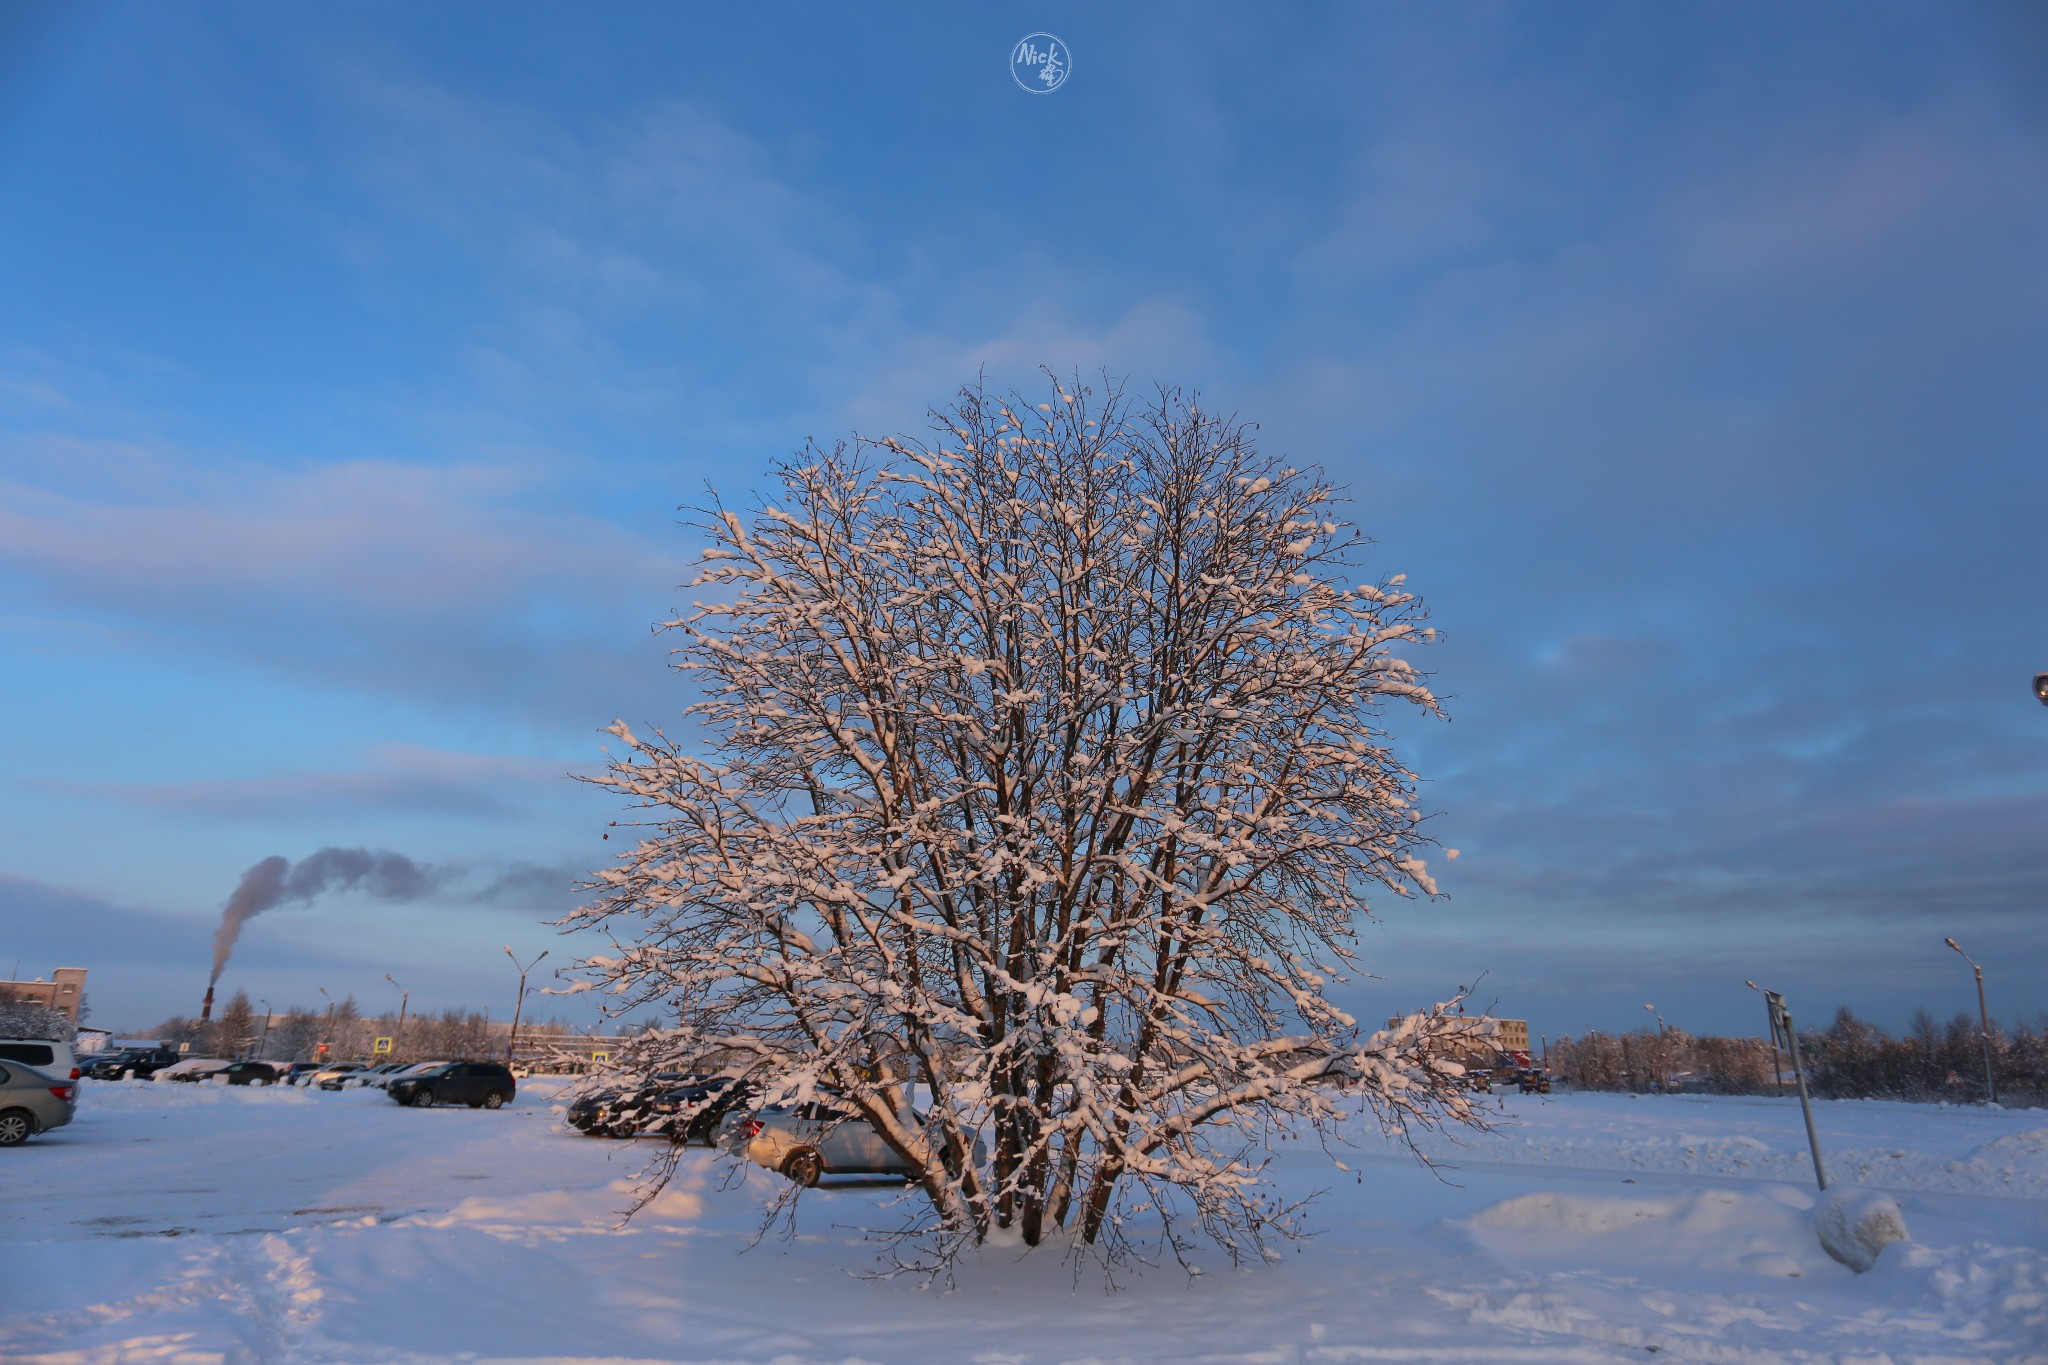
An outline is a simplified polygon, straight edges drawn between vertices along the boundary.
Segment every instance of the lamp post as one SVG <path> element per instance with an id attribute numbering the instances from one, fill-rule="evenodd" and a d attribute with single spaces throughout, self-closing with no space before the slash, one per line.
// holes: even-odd
<path id="1" fill-rule="evenodd" d="M 331 1061 L 331 1050 L 333 1038 L 333 1021 L 335 1009 L 335 1003 L 325 987 L 321 986 L 317 988 L 327 1003 L 326 1017 L 320 1046 L 324 1057 Z"/>
<path id="2" fill-rule="evenodd" d="M 1774 1081 L 1777 1095 L 1782 1098 L 1784 1094 L 1781 1062 L 1775 1011 L 1771 1010 L 1767 994 L 1752 981 L 1745 981 L 1746 986 L 1765 998 L 1767 1009 L 1767 1033 L 1772 1047 Z"/>
<path id="3" fill-rule="evenodd" d="M 259 1059 L 267 1059 L 267 1039 L 271 1026 L 273 1012 L 270 1003 L 265 999 L 259 997 L 259 1003 L 265 1007 L 265 1022 L 262 1034 L 258 1042 L 257 1055 Z"/>
<path id="4" fill-rule="evenodd" d="M 523 998 L 526 988 L 528 972 L 548 955 L 548 950 L 544 950 L 530 963 L 521 966 L 509 945 L 504 945 L 503 950 L 519 972 L 519 984 L 514 1017 L 508 1042 L 507 1053 L 508 1064 L 514 1059 L 518 1032 L 523 1011 Z"/>
<path id="5" fill-rule="evenodd" d="M 394 1061 L 402 1056 L 402 1040 L 409 1002 L 409 992 L 387 973 L 384 978 L 401 992 L 401 1013 L 393 1041 L 392 1057 Z"/>
<path id="6" fill-rule="evenodd" d="M 1781 1032 L 1786 1038 L 1792 1061 L 1818 1187 L 1824 1192 L 1829 1184 L 1822 1157 L 1804 1076 L 1794 1020 L 1781 994 L 1757 987 L 1754 982 L 1746 982 L 1753 989 L 1758 989 L 1765 999 L 1770 1015 L 1775 1049 L 1775 1039 Z"/>
<path id="7" fill-rule="evenodd" d="M 1963 951 L 1952 936 L 1943 941 L 1961 956 L 1973 968 L 1980 1009 L 1980 1030 L 1988 1099 L 1991 1104 L 1997 1104 L 1997 1097 L 1982 968 Z"/>

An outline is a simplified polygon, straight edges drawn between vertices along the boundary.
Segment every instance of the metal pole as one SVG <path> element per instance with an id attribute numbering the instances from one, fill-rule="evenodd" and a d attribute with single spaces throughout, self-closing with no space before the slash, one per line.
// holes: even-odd
<path id="1" fill-rule="evenodd" d="M 1767 1011 L 1767 1033 L 1772 1050 L 1773 1076 L 1777 1097 L 1783 1097 L 1784 1093 L 1780 1060 L 1777 1012 L 1770 1000 L 1770 993 L 1764 991 L 1752 980 L 1746 980 L 1744 984 L 1764 998 Z"/>
<path id="2" fill-rule="evenodd" d="M 257 1054 L 260 1059 L 267 1059 L 267 1039 L 272 1023 L 273 1010 L 268 1000 L 259 998 L 259 1003 L 264 1004 L 266 1011 L 265 1025 L 258 1045 Z"/>
<path id="3" fill-rule="evenodd" d="M 503 950 L 519 971 L 519 985 L 514 1018 L 508 1040 L 507 1055 L 508 1064 L 514 1060 L 518 1033 L 523 1012 L 523 997 L 526 989 L 527 973 L 550 953 L 546 949 L 530 963 L 523 966 L 519 964 L 509 945 L 503 945 Z"/>
<path id="4" fill-rule="evenodd" d="M 1980 1024 L 1988 1100 L 1994 1107 L 1998 1103 L 1991 1041 L 1985 997 L 1982 968 L 1973 963 L 1980 1006 Z"/>
<path id="5" fill-rule="evenodd" d="M 398 984 L 388 972 L 385 979 L 401 991 L 401 1012 L 393 1040 L 392 1059 L 395 1061 L 401 1059 L 403 1052 L 402 1040 L 409 1004 L 409 991 Z"/>
<path id="6" fill-rule="evenodd" d="M 1954 938 L 1945 938 L 1945 943 L 1960 954 L 1974 971 L 1980 1010 L 1980 1034 L 1984 1063 L 1988 1102 L 1996 1106 L 1997 1098 L 1991 1040 L 1985 994 L 1982 968 L 1961 949 Z"/>
<path id="7" fill-rule="evenodd" d="M 323 1058 L 332 1061 L 333 1023 L 335 1004 L 325 986 L 317 987 L 328 1003 L 321 1045 Z"/>
<path id="8" fill-rule="evenodd" d="M 1787 1039 L 1818 1186 L 1824 1192 L 1829 1186 L 1822 1157 L 1803 1071 L 1803 1061 L 1799 1049 L 1794 1020 L 1781 994 L 1763 990 L 1771 1015 L 1774 1031 L 1782 1030 Z"/>

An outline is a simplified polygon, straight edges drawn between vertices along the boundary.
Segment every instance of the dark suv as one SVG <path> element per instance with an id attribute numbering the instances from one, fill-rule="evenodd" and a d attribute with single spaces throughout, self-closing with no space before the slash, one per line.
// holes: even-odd
<path id="1" fill-rule="evenodd" d="M 516 1093 L 516 1083 L 507 1067 L 497 1062 L 454 1062 L 417 1074 L 404 1076 L 389 1083 L 385 1089 L 393 1100 L 404 1105 L 426 1107 L 445 1102 L 465 1103 L 472 1107 L 496 1109 L 512 1101 Z"/>

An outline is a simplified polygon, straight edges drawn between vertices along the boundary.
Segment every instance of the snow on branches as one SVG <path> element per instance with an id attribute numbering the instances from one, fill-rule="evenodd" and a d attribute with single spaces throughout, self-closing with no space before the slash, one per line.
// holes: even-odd
<path id="1" fill-rule="evenodd" d="M 714 506 L 698 584 L 716 592 L 679 621 L 678 666 L 698 682 L 696 745 L 612 726 L 623 747 L 602 783 L 654 812 L 653 833 L 599 876 L 598 895 L 570 922 L 603 926 L 623 948 L 586 966 L 628 1008 L 658 1001 L 680 1021 L 659 1043 L 669 1057 L 723 1056 L 778 1098 L 833 1090 L 918 1171 L 941 1256 L 990 1236 L 1076 1241 L 1114 1259 L 1140 1224 L 1180 1248 L 1187 1216 L 1235 1255 L 1292 1230 L 1292 1210 L 1271 1203 L 1260 1176 L 1268 1141 L 1285 1125 L 1321 1125 L 1348 1092 L 1392 1126 L 1470 1119 L 1430 1018 L 1365 1038 L 1328 992 L 1355 972 L 1354 932 L 1371 892 L 1434 895 L 1409 773 L 1389 750 L 1378 720 L 1387 701 L 1435 712 L 1437 703 L 1405 652 L 1431 635 L 1402 579 L 1351 584 L 1360 537 L 1322 477 L 1258 453 L 1247 428 L 1167 389 L 1146 405 L 1056 382 L 1050 403 L 965 392 L 934 420 L 934 441 L 862 439 L 780 465 L 777 501 L 748 518 Z M 906 1081 L 930 1097 L 911 1109 Z"/>

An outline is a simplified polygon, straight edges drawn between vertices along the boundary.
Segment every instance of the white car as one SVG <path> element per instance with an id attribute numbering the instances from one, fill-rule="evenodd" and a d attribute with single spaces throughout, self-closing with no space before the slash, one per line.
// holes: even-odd
<path id="1" fill-rule="evenodd" d="M 294 1083 L 310 1088 L 321 1085 L 325 1082 L 365 1070 L 365 1064 L 357 1062 L 336 1062 L 306 1074 Z"/>
<path id="2" fill-rule="evenodd" d="M 80 1068 L 69 1042 L 49 1039 L 0 1039 L 0 1062 L 13 1062 L 34 1068 L 50 1076 L 75 1082 L 80 1078 Z"/>
<path id="3" fill-rule="evenodd" d="M 188 1081 L 219 1072 L 231 1065 L 231 1058 L 187 1058 L 187 1059 L 155 1072 L 151 1078 L 153 1082 L 176 1081 Z"/>
<path id="4" fill-rule="evenodd" d="M 854 1112 L 836 1108 L 828 1101 L 816 1100 L 803 1103 L 770 1106 L 732 1121 L 749 1159 L 805 1186 L 814 1186 L 824 1174 L 876 1174 L 914 1176 L 913 1167 L 891 1148 L 871 1124 Z M 987 1160 L 983 1142 L 975 1137 L 973 1159 L 978 1168 Z"/>

